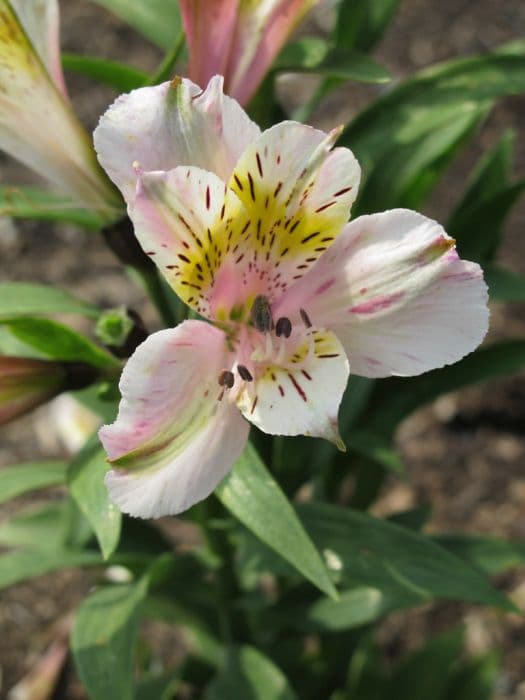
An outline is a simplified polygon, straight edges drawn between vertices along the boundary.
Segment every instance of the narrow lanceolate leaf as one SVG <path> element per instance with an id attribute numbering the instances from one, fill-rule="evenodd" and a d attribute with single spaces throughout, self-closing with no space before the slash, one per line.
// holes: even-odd
<path id="1" fill-rule="evenodd" d="M 298 508 L 301 519 L 307 531 L 334 569 L 340 572 L 341 579 L 353 585 L 357 583 L 376 588 L 383 594 L 400 601 L 404 595 L 409 603 L 422 602 L 434 599 L 447 599 L 477 602 L 508 610 L 514 610 L 512 603 L 501 593 L 493 588 L 478 571 L 433 542 L 427 537 L 387 521 L 380 520 L 362 512 L 326 504 L 312 503 L 302 505 Z"/>
<path id="2" fill-rule="evenodd" d="M 280 622 L 306 632 L 338 632 L 358 627 L 374 621 L 392 610 L 405 608 L 411 605 L 421 602 L 419 597 L 408 592 L 396 596 L 385 594 L 378 589 L 368 586 L 357 586 L 348 590 L 342 591 L 338 602 L 325 597 L 310 604 L 295 607 L 286 600 L 286 607 L 280 610 L 279 615 Z"/>
<path id="3" fill-rule="evenodd" d="M 99 316 L 100 310 L 96 307 L 75 297 L 67 292 L 49 286 L 19 282 L 0 283 L 0 319 L 10 318 L 24 315 L 69 314 L 78 314 L 94 318 Z"/>
<path id="4" fill-rule="evenodd" d="M 506 46 L 486 55 L 457 60 L 425 70 L 395 88 L 362 112 L 344 131 L 340 144 L 351 147 L 369 177 L 360 194 L 360 211 L 367 211 L 388 206 L 416 206 L 428 192 L 457 150 L 466 140 L 489 111 L 496 99 L 509 94 L 519 94 L 525 90 L 525 44 L 517 41 L 512 47 Z M 395 174 L 394 187 L 383 188 L 384 179 Z"/>
<path id="5" fill-rule="evenodd" d="M 376 44 L 392 19 L 401 0 L 342 0 L 339 5 L 335 34 L 337 46 L 344 46 L 362 51 L 368 51 Z"/>
<path id="6" fill-rule="evenodd" d="M 52 549 L 43 549 L 35 546 L 30 548 L 14 551 L 0 556 L 0 589 L 13 585 L 21 581 L 55 571 L 70 568 L 101 565 L 102 561 L 100 555 L 96 552 L 84 550 L 64 549 L 60 548 Z"/>
<path id="7" fill-rule="evenodd" d="M 117 547 L 120 535 L 122 516 L 120 512 L 110 501 L 107 490 L 104 484 L 104 477 L 108 468 L 105 454 L 96 437 L 91 440 L 77 456 L 71 464 L 68 477 L 71 493 L 78 506 L 93 528 L 98 540 L 104 559 L 108 559 Z"/>
<path id="8" fill-rule="evenodd" d="M 490 652 L 482 656 L 468 661 L 455 672 L 450 680 L 446 696 L 446 700 L 493 700 L 498 678 L 501 674 L 501 661 L 497 652 Z"/>
<path id="9" fill-rule="evenodd" d="M 290 563 L 302 574 L 321 590 L 331 596 L 337 595 L 329 577 L 328 572 L 318 552 L 297 517 L 290 503 L 268 471 L 253 447 L 249 445 L 230 474 L 218 488 L 216 494 L 228 510 L 261 540 Z"/>
<path id="10" fill-rule="evenodd" d="M 88 77 L 114 88 L 120 92 L 128 92 L 144 85 L 148 82 L 148 77 L 145 73 L 125 64 L 96 57 L 73 54 L 62 54 L 62 64 L 65 69 Z"/>
<path id="11" fill-rule="evenodd" d="M 0 503 L 5 502 L 15 497 L 31 491 L 47 487 L 61 484 L 65 482 L 67 465 L 65 462 L 51 461 L 46 462 L 26 463 L 6 467 L 0 470 Z"/>
<path id="12" fill-rule="evenodd" d="M 33 187 L 16 185 L 18 186 L 0 186 L 0 216 L 7 216 L 13 218 L 24 218 L 48 221 L 68 222 L 92 230 L 100 230 L 107 222 L 93 211 L 81 208 L 70 199 L 64 196 Z"/>
<path id="13" fill-rule="evenodd" d="M 395 698 L 425 698 L 425 700 L 442 700 L 449 697 L 447 687 L 450 676 L 454 666 L 457 662 L 463 648 L 463 630 L 454 630 L 433 640 L 424 647 L 415 651 L 403 660 L 394 671 L 389 688 L 388 697 Z"/>
<path id="14" fill-rule="evenodd" d="M 64 325 L 48 319 L 29 317 L 12 317 L 0 319 L 0 323 L 17 339 L 25 345 L 34 349 L 39 356 L 46 356 L 54 360 L 83 362 L 101 369 L 117 368 L 121 365 L 115 358 L 106 351 L 96 345 L 83 335 Z"/>
<path id="15" fill-rule="evenodd" d="M 273 68 L 278 71 L 309 72 L 342 80 L 354 80 L 364 82 L 381 83 L 388 82 L 391 78 L 389 72 L 368 56 L 357 51 L 343 48 L 331 48 L 324 40 L 314 37 L 303 37 L 285 47 L 274 64 Z"/>
<path id="16" fill-rule="evenodd" d="M 448 232 L 456 239 L 461 256 L 483 263 L 494 258 L 502 239 L 503 226 L 511 210 L 525 191 L 525 178 L 514 183 L 503 186 L 494 193 L 479 198 L 476 202 L 457 210 L 449 222 Z"/>
<path id="17" fill-rule="evenodd" d="M 97 590 L 87 598 L 77 611 L 71 644 L 76 667 L 84 686 L 93 700 L 130 700 L 134 697 L 133 686 L 133 668 L 135 645 L 138 629 L 140 611 L 148 589 L 148 579 L 146 575 L 136 584 L 114 586 Z"/>
<path id="18" fill-rule="evenodd" d="M 137 31 L 162 48 L 168 50 L 177 43 L 178 38 L 182 32 L 182 26 L 178 2 L 177 0 L 129 0 L 93 0 L 98 4 L 104 7 L 129 24 Z"/>
<path id="19" fill-rule="evenodd" d="M 467 187 L 462 197 L 456 206 L 447 224 L 447 231 L 456 239 L 459 251 L 468 258 L 485 263 L 494 257 L 502 238 L 502 229 L 508 214 L 525 189 L 525 179 L 512 183 L 511 178 L 513 160 L 512 156 L 515 137 L 514 132 L 507 132 L 491 150 L 481 158 L 469 179 Z M 490 289 L 492 295 L 495 299 L 494 289 Z"/>
<path id="20" fill-rule="evenodd" d="M 509 541 L 494 537 L 481 535 L 472 535 L 456 533 L 432 535 L 432 539 L 442 547 L 489 575 L 495 575 L 504 573 L 525 563 L 525 541 Z"/>
<path id="21" fill-rule="evenodd" d="M 503 302 L 525 302 L 525 276 L 519 274 L 512 271 L 493 264 L 484 264 L 484 277 L 489 289 L 489 296 L 492 301 Z"/>
<path id="22" fill-rule="evenodd" d="M 63 499 L 35 507 L 34 505 L 16 511 L 15 515 L 0 523 L 0 543 L 11 548 L 25 547 L 34 548 L 37 543 L 40 550 L 63 550 L 69 534 L 70 520 L 69 502 Z"/>
<path id="23" fill-rule="evenodd" d="M 430 372 L 419 377 L 407 379 L 392 378 L 384 380 L 381 386 L 371 399 L 370 428 L 390 435 L 402 420 L 419 407 L 434 400 L 441 395 L 473 384 L 508 375 L 525 367 L 525 340 L 509 340 L 483 348 L 469 355 L 454 365 Z"/>
<path id="24" fill-rule="evenodd" d="M 297 697 L 283 673 L 270 659 L 253 647 L 247 645 L 231 649 L 228 654 L 224 668 L 208 687 L 206 697 L 210 700 L 224 700 L 228 698 L 244 698 L 252 700 L 297 700 Z"/>

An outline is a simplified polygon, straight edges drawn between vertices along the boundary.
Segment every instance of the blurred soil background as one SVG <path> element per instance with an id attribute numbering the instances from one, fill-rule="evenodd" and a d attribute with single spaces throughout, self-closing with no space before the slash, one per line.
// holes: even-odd
<path id="1" fill-rule="evenodd" d="M 408 481 L 388 480 L 373 511 L 381 515 L 432 502 L 431 530 L 486 533 L 509 538 L 525 538 L 525 376 L 520 376 L 447 396 L 410 418 L 399 431 L 398 443 L 409 470 Z M 14 227 L 0 219 L 1 279 L 55 284 L 104 307 L 125 304 L 140 311 L 153 330 L 157 321 L 140 288 L 132 284 L 97 235 L 66 226 L 18 221 Z M 521 0 L 403 0 L 398 14 L 374 55 L 398 80 L 437 61 L 487 50 L 525 34 L 525 3 Z M 497 699 L 525 700 L 525 626 L 520 618 L 461 604 L 443 603 L 391 616 L 379 626 L 379 637 L 389 660 L 460 623 L 466 625 L 468 645 L 473 654 L 492 648 L 500 651 L 504 668 L 498 682 Z M 1 698 L 31 667 L 48 642 L 52 625 L 81 601 L 96 580 L 96 574 L 72 571 L 46 576 L 2 592 L 0 602 L 0 636 Z M 63 50 L 122 60 L 149 72 L 160 62 L 161 53 L 108 13 L 87 0 L 61 0 Z M 501 102 L 476 138 L 449 170 L 424 211 L 443 223 L 463 190 L 466 177 L 481 154 L 509 127 L 517 130 L 516 175 L 525 175 L 525 96 L 509 98 Z M 63 449 L 52 435 L 47 408 L 0 430 L 0 467 L 22 461 L 63 456 Z M 385 87 L 351 84 L 329 97 L 311 121 L 325 129 L 346 122 Z M 116 94 L 75 75 L 66 76 L 75 107 L 89 130 Z M 508 267 L 525 275 L 525 199 L 521 200 L 509 221 L 500 260 Z M 525 335 L 525 309 L 521 305 L 493 306 L 490 339 Z M 297 105 L 315 86 L 315 79 L 289 76 L 281 78 L 280 93 L 286 105 Z M 181 643 L 171 629 L 156 627 L 142 632 L 152 638 L 163 657 L 175 661 Z M 525 610 L 525 568 L 496 581 Z M 31 175 L 18 164 L 1 157 L 0 182 L 7 184 L 29 182 Z M 86 697 L 74 682 L 56 697 L 74 700 Z M 2 509 L 2 519 L 16 509 L 10 503 Z M 30 500 L 57 497 L 51 490 Z"/>

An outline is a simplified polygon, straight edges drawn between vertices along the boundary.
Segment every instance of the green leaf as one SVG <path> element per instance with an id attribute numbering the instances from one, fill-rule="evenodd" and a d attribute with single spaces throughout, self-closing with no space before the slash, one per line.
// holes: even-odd
<path id="1" fill-rule="evenodd" d="M 9 318 L 3 317 L 0 322 L 15 338 L 36 351 L 39 357 L 43 355 L 55 360 L 84 362 L 97 368 L 102 369 L 118 368 L 120 364 L 115 358 L 106 351 L 96 345 L 84 336 L 63 324 L 47 319 L 28 317 Z"/>
<path id="2" fill-rule="evenodd" d="M 436 183 L 443 171 L 463 144 L 468 141 L 488 114 L 488 108 L 481 107 L 466 113 L 458 115 L 448 123 L 435 128 L 407 144 L 396 146 L 377 159 L 360 192 L 358 201 L 359 213 L 368 213 L 389 208 L 401 207 L 414 208 L 418 207 Z"/>
<path id="3" fill-rule="evenodd" d="M 387 695 L 387 689 L 388 679 L 382 661 L 382 654 L 371 634 L 361 636 L 351 657 L 349 665 L 345 690 L 342 700 L 353 698 L 361 700 L 395 700 Z"/>
<path id="4" fill-rule="evenodd" d="M 378 390 L 373 396 L 370 404 L 369 425 L 371 429 L 388 435 L 392 433 L 400 422 L 415 410 L 443 394 L 480 382 L 511 374 L 520 370 L 525 366 L 525 340 L 510 340 L 482 348 L 464 358 L 454 365 L 429 372 L 421 376 L 409 379 L 391 378 L 383 380 Z"/>
<path id="5" fill-rule="evenodd" d="M 132 700 L 134 696 L 133 679 L 134 652 L 138 629 L 141 608 L 148 590 L 148 577 L 144 576 L 138 583 L 134 584 L 107 587 L 96 591 L 89 596 L 78 609 L 72 634 L 71 643 L 75 664 L 81 680 L 93 700 Z"/>
<path id="6" fill-rule="evenodd" d="M 484 271 L 485 280 L 489 288 L 489 296 L 492 301 L 503 302 L 525 302 L 525 276 L 495 265 L 489 264 L 484 264 Z"/>
<path id="7" fill-rule="evenodd" d="M 176 591 L 172 598 L 158 594 L 151 594 L 146 601 L 144 611 L 145 616 L 160 620 L 171 625 L 176 625 L 183 635 L 185 644 L 191 651 L 195 655 L 202 659 L 212 667 L 220 668 L 223 662 L 224 647 L 206 622 L 200 619 L 197 611 L 191 602 L 185 603 L 176 600 L 177 596 Z"/>
<path id="8" fill-rule="evenodd" d="M 21 581 L 55 571 L 70 568 L 101 565 L 102 561 L 100 556 L 97 552 L 62 548 L 42 548 L 35 542 L 35 546 L 28 548 L 7 553 L 0 556 L 0 589 L 8 587 Z"/>
<path id="9" fill-rule="evenodd" d="M 492 149 L 487 152 L 480 160 L 471 175 L 466 190 L 457 205 L 455 211 L 460 211 L 473 205 L 477 205 L 481 199 L 489 198 L 501 190 L 510 180 L 513 161 L 513 151 L 515 144 L 515 132 L 507 131 Z"/>
<path id="10" fill-rule="evenodd" d="M 144 85 L 148 82 L 148 76 L 147 74 L 128 65 L 117 62 L 90 56 L 84 56 L 75 54 L 65 53 L 62 56 L 62 64 L 64 69 L 86 76 L 111 87 L 120 92 L 128 92 Z"/>
<path id="11" fill-rule="evenodd" d="M 392 19 L 401 0 L 342 0 L 339 5 L 335 34 L 337 45 L 353 48 L 363 51 L 368 51 L 376 44 Z"/>
<path id="12" fill-rule="evenodd" d="M 450 533 L 432 535 L 432 540 L 458 557 L 464 560 L 489 575 L 495 575 L 503 573 L 525 564 L 525 542 L 515 541 L 509 541 L 494 537 L 482 535 L 474 535 Z"/>
<path id="13" fill-rule="evenodd" d="M 43 462 L 23 463 L 16 465 L 10 466 L 0 469 L 0 503 L 6 502 L 12 498 L 26 493 L 35 490 L 64 483 L 66 475 L 67 465 L 65 462 L 53 461 L 45 461 Z"/>
<path id="14" fill-rule="evenodd" d="M 446 691 L 451 672 L 458 661 L 463 645 L 463 633 L 460 628 L 433 640 L 423 648 L 416 651 L 403 660 L 394 672 L 389 688 L 387 697 L 394 698 L 423 698 L 427 700 L 449 700 Z"/>
<path id="15" fill-rule="evenodd" d="M 402 459 L 389 439 L 379 434 L 366 430 L 354 430 L 349 433 L 347 446 L 348 450 L 356 452 L 374 461 L 388 470 L 401 475 L 406 474 L 406 469 Z"/>
<path id="16" fill-rule="evenodd" d="M 476 659 L 470 660 L 459 668 L 452 678 L 447 689 L 445 700 L 493 700 L 497 681 L 501 671 L 501 665 L 497 653 L 490 653 Z"/>
<path id="17" fill-rule="evenodd" d="M 297 697 L 281 670 L 267 657 L 253 647 L 246 645 L 238 648 L 233 648 L 229 651 L 224 669 L 212 682 L 208 687 L 206 695 L 207 700 L 243 699 L 248 700 L 297 700 Z"/>
<path id="18" fill-rule="evenodd" d="M 298 506 L 298 511 L 305 528 L 334 570 L 339 571 L 343 581 L 353 585 L 357 583 L 376 588 L 387 596 L 391 596 L 398 604 L 405 598 L 408 605 L 436 598 L 477 602 L 508 610 L 514 610 L 514 606 L 504 595 L 492 588 L 482 575 L 425 536 L 387 521 L 380 520 L 362 512 L 321 503 L 311 503 Z"/>
<path id="19" fill-rule="evenodd" d="M 302 574 L 322 591 L 333 597 L 337 595 L 321 557 L 300 523 L 291 505 L 277 483 L 270 474 L 253 447 L 249 445 L 236 463 L 231 473 L 216 490 L 217 495 L 227 509 L 247 528 L 290 563 Z"/>
<path id="20" fill-rule="evenodd" d="M 0 319 L 23 315 L 58 314 L 79 314 L 89 317 L 97 318 L 101 311 L 93 305 L 83 301 L 66 292 L 50 286 L 17 282 L 0 283 Z"/>
<path id="21" fill-rule="evenodd" d="M 155 44 L 166 50 L 170 49 L 176 42 L 182 31 L 182 25 L 179 7 L 177 0 L 93 0 L 98 4 L 110 11 L 133 27 L 136 31 L 142 34 Z"/>
<path id="22" fill-rule="evenodd" d="M 485 55 L 456 60 L 427 69 L 406 81 L 381 97 L 365 110 L 345 129 L 340 144 L 351 148 L 369 177 L 362 188 L 359 206 L 360 211 L 372 211 L 391 206 L 416 206 L 428 192 L 457 150 L 473 132 L 497 99 L 506 95 L 522 93 L 525 89 L 525 42 L 516 42 L 512 47 L 506 46 Z"/>
<path id="23" fill-rule="evenodd" d="M 447 230 L 452 237 L 456 239 L 461 256 L 482 263 L 493 258 L 501 243 L 503 226 L 508 215 L 513 207 L 525 190 L 525 178 L 515 183 L 501 188 L 494 193 L 479 200 L 467 207 L 457 210 L 448 223 Z"/>
<path id="24" fill-rule="evenodd" d="M 381 83 L 388 82 L 391 78 L 389 72 L 365 54 L 340 47 L 332 48 L 322 39 L 315 37 L 303 37 L 292 43 L 286 45 L 273 65 L 273 69 L 278 71 L 309 72 L 344 81 L 353 80 L 364 82 Z"/>
<path id="25" fill-rule="evenodd" d="M 432 507 L 429 505 L 424 505 L 414 508 L 394 513 L 388 517 L 388 520 L 409 529 L 416 531 L 421 531 L 428 521 L 432 513 Z"/>
<path id="26" fill-rule="evenodd" d="M 174 670 L 168 671 L 159 676 L 148 676 L 140 679 L 137 685 L 134 700 L 173 700 L 178 689 L 181 683 L 181 672 L 178 668 Z"/>
<path id="27" fill-rule="evenodd" d="M 511 209 L 525 189 L 525 178 L 511 184 L 512 159 L 515 136 L 513 132 L 507 132 L 494 147 L 480 161 L 472 173 L 466 191 L 454 210 L 447 225 L 447 230 L 456 240 L 461 254 L 469 259 L 484 262 L 493 258 L 501 242 L 503 225 Z M 503 295 L 507 289 L 511 298 L 514 292 L 511 278 L 506 285 L 506 280 L 496 277 L 494 284 L 495 289 L 491 289 L 494 298 L 504 300 L 504 296 L 498 298 L 498 284 L 500 280 L 504 290 Z M 519 296 L 519 285 L 516 291 Z"/>
<path id="28" fill-rule="evenodd" d="M 391 610 L 406 608 L 412 601 L 411 596 L 403 595 L 398 598 L 386 595 L 376 588 L 365 586 L 357 586 L 351 589 L 340 592 L 339 600 L 335 601 L 327 598 L 322 598 L 307 606 L 302 605 L 294 609 L 287 600 L 287 609 L 283 609 L 279 615 L 280 625 L 283 621 L 293 624 L 296 628 L 311 632 L 338 632 L 361 626 L 372 622 Z"/>
<path id="29" fill-rule="evenodd" d="M 118 545 L 121 530 L 122 516 L 120 512 L 110 500 L 104 481 L 108 466 L 105 453 L 95 435 L 74 459 L 69 470 L 68 477 L 71 494 L 81 511 L 93 528 L 100 546 L 103 557 L 106 561 L 115 550 Z"/>
<path id="30" fill-rule="evenodd" d="M 39 547 L 43 549 L 63 549 L 69 532 L 70 519 L 69 504 L 65 499 L 57 502 L 48 503 L 36 508 L 32 506 L 23 510 L 7 520 L 0 523 L 0 543 L 9 547 L 34 547 L 35 543 L 39 543 Z"/>
<path id="31" fill-rule="evenodd" d="M 69 222 L 91 230 L 99 230 L 107 223 L 93 212 L 83 209 L 66 197 L 33 187 L 25 186 L 7 186 L 0 186 L 0 216 L 15 218 L 26 218 L 47 221 Z"/>

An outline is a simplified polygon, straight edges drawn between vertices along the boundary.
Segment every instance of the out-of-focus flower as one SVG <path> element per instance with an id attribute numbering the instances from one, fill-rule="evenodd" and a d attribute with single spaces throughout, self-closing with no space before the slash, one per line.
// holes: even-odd
<path id="1" fill-rule="evenodd" d="M 199 85 L 205 85 L 217 73 L 225 76 L 225 92 L 244 105 L 248 103 L 291 33 L 308 11 L 317 4 L 318 0 L 181 0 L 180 4 L 189 52 L 188 76 Z"/>
<path id="2" fill-rule="evenodd" d="M 56 449 L 57 443 L 72 455 L 79 451 L 93 434 L 100 426 L 102 421 L 99 416 L 77 400 L 70 394 L 64 393 L 54 399 L 49 405 L 46 412 L 37 423 L 37 431 L 40 438 Z"/>
<path id="3" fill-rule="evenodd" d="M 187 79 L 141 89 L 119 98 L 102 119 L 94 137 L 100 161 L 125 196 L 138 240 L 182 300 L 211 322 L 191 321 L 151 335 L 130 358 L 121 380 L 122 399 L 117 420 L 99 432 L 113 467 L 106 479 L 113 500 L 124 511 L 144 518 L 179 512 L 208 495 L 226 474 L 246 443 L 249 421 L 269 434 L 321 436 L 343 447 L 337 431 L 337 412 L 350 370 L 367 377 L 415 375 L 456 361 L 479 345 L 488 327 L 487 293 L 479 265 L 459 260 L 453 241 L 437 222 L 403 208 L 347 221 L 360 179 L 360 168 L 348 148 L 332 148 L 339 131 L 327 134 L 294 121 L 282 122 L 262 133 L 235 101 L 223 95 L 221 78 L 214 78 L 203 92 Z"/>
<path id="4" fill-rule="evenodd" d="M 89 208 L 109 220 L 114 219 L 121 207 L 118 195 L 99 167 L 89 138 L 75 115 L 67 98 L 61 69 L 58 39 L 58 8 L 56 0 L 0 0 L 0 136 L 0 148 L 22 162 L 73 199 L 75 204 Z"/>
<path id="5" fill-rule="evenodd" d="M 66 371 L 60 363 L 51 361 L 17 357 L 0 356 L 0 425 L 5 423 L 35 408 L 50 399 L 61 391 L 64 385 L 66 377 Z"/>

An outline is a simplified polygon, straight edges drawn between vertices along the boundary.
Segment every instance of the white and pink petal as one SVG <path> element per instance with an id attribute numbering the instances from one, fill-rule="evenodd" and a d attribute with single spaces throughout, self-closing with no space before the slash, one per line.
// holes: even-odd
<path id="1" fill-rule="evenodd" d="M 332 329 L 341 340 L 350 359 L 353 372 L 362 376 L 381 377 L 392 375 L 411 376 L 454 362 L 475 349 L 484 338 L 488 325 L 487 291 L 481 269 L 477 264 L 459 259 L 452 240 L 439 224 L 415 212 L 400 209 L 361 217 L 346 226 L 343 234 L 306 277 L 301 280 L 275 305 L 274 313 L 294 317 L 303 306 L 315 323 L 321 323 Z"/>
<path id="2" fill-rule="evenodd" d="M 133 201 L 137 179 L 137 169 L 144 171 L 167 171 L 183 165 L 192 165 L 214 173 L 226 182 L 243 151 L 261 132 L 237 103 L 222 93 L 223 78 L 215 76 L 204 90 L 188 80 L 178 78 L 157 86 L 140 88 L 118 98 L 102 117 L 94 133 L 95 147 L 101 164 L 122 193 L 128 203 Z"/>
<path id="3" fill-rule="evenodd" d="M 276 435 L 304 435 L 324 438 L 333 442 L 340 448 L 344 449 L 338 430 L 338 409 L 349 377 L 349 363 L 343 347 L 333 332 L 318 328 L 294 328 L 289 339 L 277 339 L 277 344 L 282 343 L 284 347 L 276 349 L 276 356 L 269 358 L 267 362 L 256 356 L 256 364 L 252 366 L 253 381 L 243 383 L 236 399 L 238 407 L 246 418 L 264 432 Z"/>
<path id="4" fill-rule="evenodd" d="M 153 334 L 138 348 L 125 367 L 120 384 L 122 398 L 117 419 L 113 424 L 102 428 L 99 434 L 113 468 L 105 479 L 112 499 L 121 510 L 137 517 L 157 517 L 180 512 L 209 495 L 226 474 L 246 443 L 249 427 L 232 403 L 217 400 L 220 390 L 218 376 L 229 361 L 224 334 L 219 330 L 201 321 L 187 321 L 177 327 Z"/>

